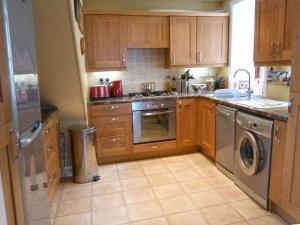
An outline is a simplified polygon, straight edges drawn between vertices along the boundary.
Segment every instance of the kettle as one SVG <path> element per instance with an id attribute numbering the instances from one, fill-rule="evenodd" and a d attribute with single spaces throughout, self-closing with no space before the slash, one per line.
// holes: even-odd
<path id="1" fill-rule="evenodd" d="M 110 91 L 110 95 L 113 97 L 123 97 L 123 92 L 122 81 L 120 80 L 116 80 L 118 81 L 113 81 L 108 84 Z"/>

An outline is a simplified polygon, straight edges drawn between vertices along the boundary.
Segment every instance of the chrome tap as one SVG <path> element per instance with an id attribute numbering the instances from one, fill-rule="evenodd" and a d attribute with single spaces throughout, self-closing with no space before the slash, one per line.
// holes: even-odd
<path id="1" fill-rule="evenodd" d="M 242 71 L 245 71 L 243 72 L 247 73 L 248 77 L 248 84 L 249 86 L 247 91 L 245 92 L 251 95 L 253 92 L 253 90 L 251 88 L 251 76 L 249 71 L 245 69 L 238 69 L 234 74 L 233 78 L 234 77 L 235 78 L 237 74 L 238 73 Z"/>

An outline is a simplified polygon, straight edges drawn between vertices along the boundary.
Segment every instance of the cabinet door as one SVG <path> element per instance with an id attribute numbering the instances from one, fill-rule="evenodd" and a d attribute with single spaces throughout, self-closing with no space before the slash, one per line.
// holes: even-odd
<path id="1" fill-rule="evenodd" d="M 117 68 L 122 68 L 126 67 L 127 48 L 126 47 L 126 29 L 125 16 L 101 15 L 87 15 L 85 18 L 86 28 L 85 32 L 86 37 L 87 47 L 87 66 L 88 70 L 101 70 Z"/>
<path id="2" fill-rule="evenodd" d="M 279 0 L 279 4 L 278 31 L 278 40 L 276 44 L 278 60 L 283 61 L 289 61 L 292 59 L 292 55 L 293 31 L 293 19 L 294 17 L 296 0 Z"/>
<path id="3" fill-rule="evenodd" d="M 272 156 L 270 184 L 270 191 L 269 195 L 271 200 L 278 205 L 281 205 L 282 194 L 283 170 L 285 154 L 287 125 L 287 123 L 279 121 L 274 121 L 273 141 L 272 146 Z"/>
<path id="4" fill-rule="evenodd" d="M 196 17 L 179 17 L 171 16 L 170 19 L 170 65 L 172 66 L 196 65 Z"/>
<path id="5" fill-rule="evenodd" d="M 177 101 L 177 128 L 176 126 L 177 134 L 177 143 L 178 147 L 184 147 L 195 146 L 196 144 L 197 118 L 197 103 L 195 99 L 182 99 Z"/>
<path id="6" fill-rule="evenodd" d="M 198 116 L 198 145 L 200 145 L 202 151 L 214 160 L 215 159 L 216 151 L 216 121 L 215 108 L 216 104 L 212 101 L 207 100 L 203 99 L 199 99 L 198 104 L 198 111 L 199 109 Z"/>
<path id="7" fill-rule="evenodd" d="M 255 63 L 264 63 L 271 62 L 276 60 L 276 47 L 278 31 L 278 6 L 279 0 L 256 0 L 255 33 L 255 50 L 254 59 Z"/>
<path id="8" fill-rule="evenodd" d="M 127 33 L 126 31 L 127 39 L 127 48 L 169 48 L 169 17 L 147 16 L 126 16 L 126 25 Z"/>
<path id="9" fill-rule="evenodd" d="M 228 34 L 229 36 L 228 29 L 228 17 L 197 17 L 197 65 L 224 65 L 228 63 Z"/>

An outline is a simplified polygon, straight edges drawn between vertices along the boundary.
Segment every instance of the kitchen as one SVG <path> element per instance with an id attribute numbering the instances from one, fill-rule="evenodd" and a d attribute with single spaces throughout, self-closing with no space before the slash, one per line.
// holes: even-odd
<path id="1" fill-rule="evenodd" d="M 300 5 L 294 0 L 226 1 L 125 1 L 55 1 L 47 2 L 35 0 L 23 2 L 2 0 L 1 4 L 2 32 L 1 64 L 6 66 L 1 67 L 1 117 L 0 212 L 1 224 L 136 224 L 286 224 L 299 223 L 300 219 L 297 155 L 298 120 L 299 66 L 296 62 L 300 54 L 299 31 L 294 22 L 299 17 Z M 77 160 L 76 150 L 90 152 L 84 168 Z M 85 176 L 91 182 L 79 184 L 84 176 L 78 174 L 81 169 L 93 168 L 93 172 Z M 88 138 L 81 144 L 74 136 L 79 127 L 79 139 Z M 85 144 L 90 146 L 85 149 L 80 148 Z M 26 32 L 19 27 L 27 27 Z"/>

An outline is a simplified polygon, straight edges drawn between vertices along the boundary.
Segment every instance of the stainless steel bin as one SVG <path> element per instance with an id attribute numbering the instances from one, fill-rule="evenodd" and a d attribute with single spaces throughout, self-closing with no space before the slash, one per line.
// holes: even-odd
<path id="1" fill-rule="evenodd" d="M 93 181 L 99 180 L 100 178 L 98 175 L 98 166 L 96 157 L 95 144 L 95 137 L 96 127 L 89 128 L 81 127 L 75 127 L 70 130 L 71 144 L 72 152 L 73 170 L 73 174 L 74 182 L 79 183 L 87 183 Z"/>

